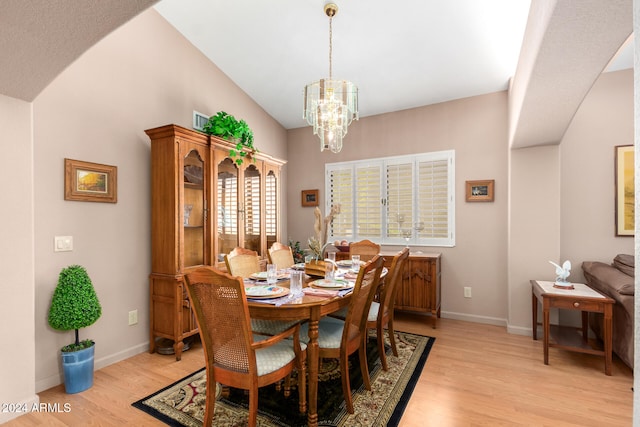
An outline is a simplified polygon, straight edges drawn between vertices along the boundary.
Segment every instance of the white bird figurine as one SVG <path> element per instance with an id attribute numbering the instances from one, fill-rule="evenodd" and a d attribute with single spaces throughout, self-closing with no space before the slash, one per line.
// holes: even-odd
<path id="1" fill-rule="evenodd" d="M 567 282 L 567 278 L 569 277 L 571 268 L 571 263 L 568 259 L 563 263 L 562 267 L 557 264 L 551 261 L 548 261 L 556 267 L 555 271 L 557 276 L 555 281 L 562 282 Z"/>

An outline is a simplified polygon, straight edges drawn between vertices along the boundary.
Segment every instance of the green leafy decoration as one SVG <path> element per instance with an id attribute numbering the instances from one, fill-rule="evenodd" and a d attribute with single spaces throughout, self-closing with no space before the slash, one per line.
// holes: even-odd
<path id="1" fill-rule="evenodd" d="M 229 141 L 236 140 L 235 150 L 230 150 L 230 157 L 239 165 L 243 163 L 243 157 L 250 157 L 259 151 L 253 144 L 254 139 L 252 131 L 245 120 L 238 120 L 233 116 L 223 111 L 219 111 L 216 115 L 210 117 L 208 121 L 203 127 L 203 131 L 208 134 L 220 137 Z M 252 159 L 255 163 L 255 158 Z"/>
<path id="2" fill-rule="evenodd" d="M 78 329 L 89 326 L 96 322 L 103 312 L 93 285 L 85 268 L 78 265 L 73 265 L 62 269 L 58 279 L 58 283 L 53 295 L 48 317 L 48 322 L 51 327 L 58 330 L 75 330 L 75 342 L 73 346 L 81 346 L 78 335 Z"/>

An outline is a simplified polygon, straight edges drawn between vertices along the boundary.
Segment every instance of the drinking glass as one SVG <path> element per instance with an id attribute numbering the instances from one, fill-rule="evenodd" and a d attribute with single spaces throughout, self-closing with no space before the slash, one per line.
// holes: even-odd
<path id="1" fill-rule="evenodd" d="M 406 229 L 402 230 L 403 235 L 406 241 L 406 247 L 409 248 L 409 242 L 412 236 L 412 230 L 410 229 Z"/>
<path id="2" fill-rule="evenodd" d="M 327 255 L 328 259 L 332 261 L 333 262 L 335 262 L 336 258 L 336 253 L 334 252 L 328 252 Z"/>
<path id="3" fill-rule="evenodd" d="M 302 285 L 304 272 L 295 270 L 290 273 L 290 292 L 293 297 L 298 296 L 302 294 Z"/>
<path id="4" fill-rule="evenodd" d="M 334 264 L 327 262 L 326 264 L 325 275 L 325 279 L 329 280 L 333 280 L 335 276 L 334 268 L 335 268 Z"/>
<path id="5" fill-rule="evenodd" d="M 276 283 L 277 279 L 277 268 L 276 264 L 267 264 L 267 284 L 271 285 Z"/>
<path id="6" fill-rule="evenodd" d="M 352 269 L 356 272 L 358 272 L 360 267 L 360 255 L 352 255 L 351 259 L 352 263 Z"/>

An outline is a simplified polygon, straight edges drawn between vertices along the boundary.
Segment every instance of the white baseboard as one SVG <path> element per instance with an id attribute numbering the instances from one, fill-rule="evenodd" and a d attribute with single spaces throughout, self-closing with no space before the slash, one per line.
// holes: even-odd
<path id="1" fill-rule="evenodd" d="M 96 370 L 105 367 L 141 353 L 149 350 L 149 343 L 145 342 L 129 348 L 114 354 L 103 357 L 95 360 L 95 364 L 94 369 Z"/>
<path id="2" fill-rule="evenodd" d="M 148 351 L 149 347 L 148 341 L 113 354 L 94 360 L 94 370 L 97 370 L 131 357 L 143 352 Z M 63 383 L 64 381 L 62 372 L 36 381 L 35 388 L 36 386 L 36 392 L 40 392 Z"/>
<path id="3" fill-rule="evenodd" d="M 526 336 L 532 336 L 532 328 L 530 327 L 514 326 L 509 325 L 507 328 L 507 332 L 511 334 L 514 334 Z"/>
<path id="4" fill-rule="evenodd" d="M 34 407 L 38 408 L 39 402 L 39 396 L 35 394 L 30 397 L 19 402 L 12 402 L 10 407 L 0 409 L 0 424 L 5 423 L 22 415 L 26 413 L 31 412 Z"/>
<path id="5" fill-rule="evenodd" d="M 467 321 L 477 323 L 487 324 L 506 327 L 507 325 L 507 320 L 505 319 L 484 316 L 472 315 L 465 313 L 449 312 L 441 311 L 441 317 L 450 319 Z"/>

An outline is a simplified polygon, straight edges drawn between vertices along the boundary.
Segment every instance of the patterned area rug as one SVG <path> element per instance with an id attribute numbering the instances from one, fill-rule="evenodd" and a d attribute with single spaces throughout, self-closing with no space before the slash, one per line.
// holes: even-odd
<path id="1" fill-rule="evenodd" d="M 326 359 L 322 361 L 318 391 L 319 426 L 397 426 L 426 361 L 435 338 L 400 332 L 396 332 L 396 341 L 400 357 L 394 357 L 390 348 L 386 348 L 389 371 L 382 370 L 378 355 L 375 336 L 369 339 L 367 349 L 369 367 L 372 383 L 372 392 L 364 389 L 356 352 L 350 359 L 350 374 L 355 413 L 351 415 L 347 413 L 342 393 L 340 374 L 336 360 Z M 205 402 L 206 373 L 204 368 L 131 405 L 172 426 L 202 426 Z M 289 397 L 284 397 L 283 391 L 272 385 L 259 389 L 259 400 L 258 427 L 290 427 L 307 426 L 306 415 L 298 412 L 298 392 L 293 386 Z M 213 426 L 242 426 L 247 424 L 248 394 L 241 390 L 230 388 L 227 396 L 218 383 Z"/>

